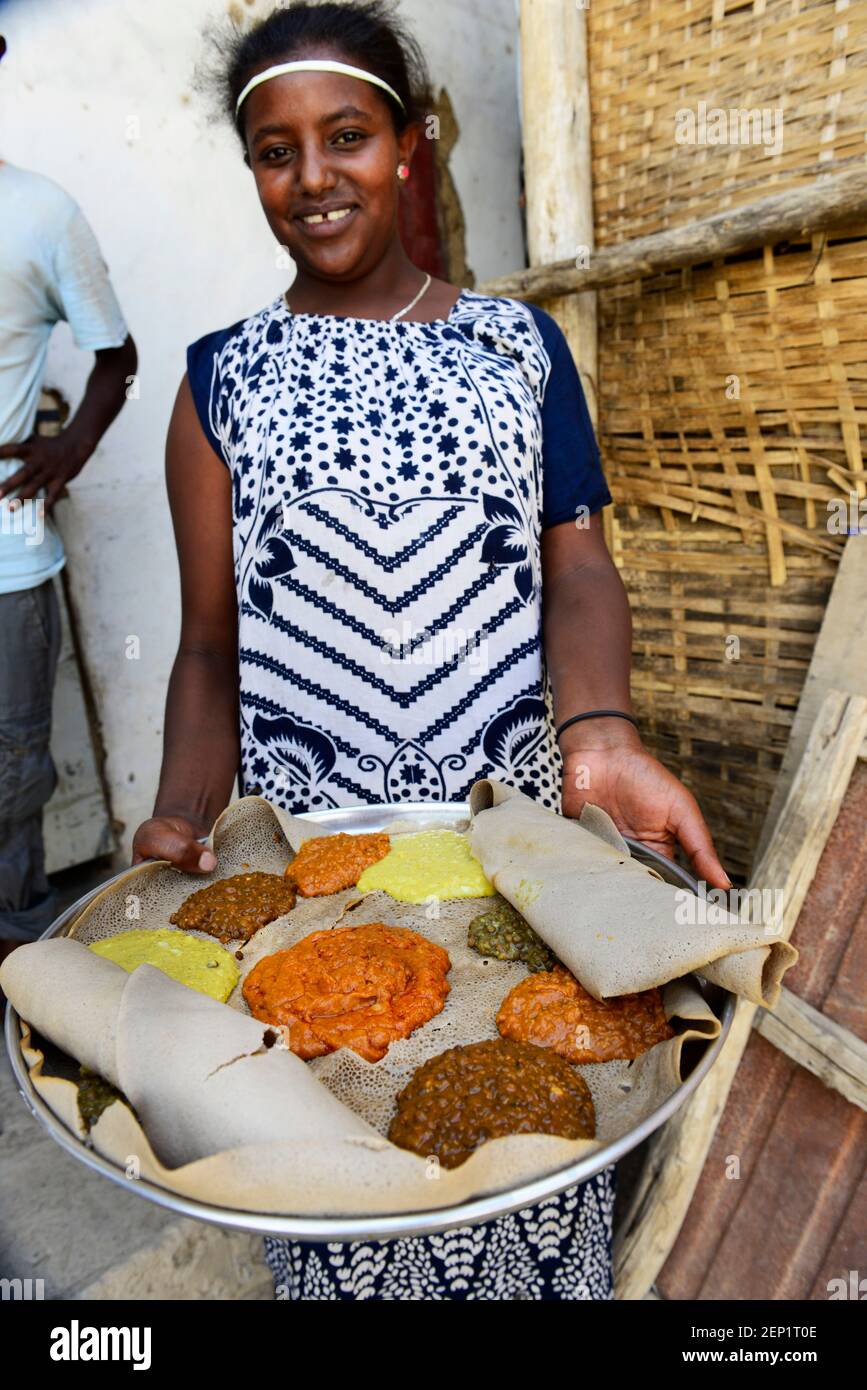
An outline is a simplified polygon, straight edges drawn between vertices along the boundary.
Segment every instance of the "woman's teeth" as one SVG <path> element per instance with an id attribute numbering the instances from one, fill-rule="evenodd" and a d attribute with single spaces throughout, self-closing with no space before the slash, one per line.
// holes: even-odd
<path id="1" fill-rule="evenodd" d="M 327 221 L 330 222 L 341 220 L 353 210 L 349 207 L 334 210 L 326 214 L 314 214 L 301 218 L 305 223 L 310 225 L 317 224 Z"/>

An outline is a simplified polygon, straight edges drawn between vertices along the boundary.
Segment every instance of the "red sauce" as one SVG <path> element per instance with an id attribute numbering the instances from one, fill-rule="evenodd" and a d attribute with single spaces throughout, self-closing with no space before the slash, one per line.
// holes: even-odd
<path id="1" fill-rule="evenodd" d="M 636 1058 L 655 1044 L 674 1036 L 674 1031 L 666 1021 L 659 988 L 599 1001 L 589 994 L 569 971 L 559 965 L 550 972 L 531 975 L 514 988 L 503 1000 L 497 1016 L 497 1026 L 502 1036 L 550 1048 L 572 1063 L 589 1063 Z"/>
<path id="2" fill-rule="evenodd" d="M 450 989 L 445 977 L 451 965 L 447 951 L 411 930 L 377 923 L 315 932 L 287 950 L 263 958 L 244 981 L 243 994 L 255 1018 L 284 1027 L 290 1049 L 306 1060 L 347 1046 L 371 1063 L 382 1059 L 392 1041 L 406 1036 L 441 1011 Z"/>
<path id="3" fill-rule="evenodd" d="M 295 885 L 301 895 L 306 897 L 331 894 L 356 885 L 363 872 L 367 867 L 381 859 L 390 851 L 390 840 L 386 833 L 352 834 L 340 833 L 311 839 L 304 842 L 285 872 L 287 879 Z"/>

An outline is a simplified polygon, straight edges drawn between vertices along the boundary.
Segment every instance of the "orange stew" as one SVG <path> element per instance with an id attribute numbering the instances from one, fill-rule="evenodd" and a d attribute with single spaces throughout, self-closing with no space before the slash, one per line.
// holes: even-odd
<path id="1" fill-rule="evenodd" d="M 635 1058 L 659 1042 L 675 1036 L 665 1017 L 660 991 L 656 988 L 599 1002 L 588 993 L 570 972 L 559 966 L 549 973 L 532 974 L 517 986 L 503 999 L 497 1017 L 498 1031 L 505 1037 L 550 1048 L 572 1063 L 590 1063 Z"/>
<path id="2" fill-rule="evenodd" d="M 305 841 L 286 870 L 286 878 L 295 884 L 299 893 L 305 897 L 331 894 L 356 885 L 364 870 L 381 859 L 389 852 L 390 840 L 386 833 L 350 834 L 344 832 Z"/>
<path id="3" fill-rule="evenodd" d="M 445 977 L 451 965 L 447 952 L 412 930 L 377 923 L 315 932 L 289 949 L 263 958 L 251 971 L 243 985 L 243 995 L 255 1017 L 285 1028 L 290 1049 L 305 1060 L 348 1047 L 370 1062 L 381 1060 L 392 1041 L 405 1037 L 442 1010 L 450 988 Z"/>

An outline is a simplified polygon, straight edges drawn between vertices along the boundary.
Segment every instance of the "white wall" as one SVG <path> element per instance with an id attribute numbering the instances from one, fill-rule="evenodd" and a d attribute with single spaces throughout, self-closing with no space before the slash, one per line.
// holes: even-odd
<path id="1" fill-rule="evenodd" d="M 189 341 L 259 309 L 288 283 L 231 128 L 211 125 L 204 102 L 192 89 L 191 74 L 202 53 L 201 27 L 208 17 L 239 9 L 251 16 L 269 13 L 271 0 L 249 0 L 226 7 L 211 0 L 9 0 L 0 6 L 0 27 L 10 47 L 0 66 L 0 157 L 55 178 L 78 200 L 96 232 L 139 352 L 140 398 L 129 402 L 59 510 L 89 671 L 102 723 L 113 812 L 125 826 L 125 849 L 137 824 L 150 813 L 158 776 L 165 690 L 178 634 L 177 567 L 162 474 L 165 432 Z M 447 87 L 462 131 L 450 163 L 466 219 L 468 261 L 480 282 L 523 264 L 518 206 L 519 136 L 515 73 L 517 34 L 514 0 L 405 0 L 402 9 L 425 49 L 435 85 Z M 77 405 L 93 357 L 76 351 L 64 324 L 54 332 L 46 380 Z M 141 659 L 126 659 L 126 638 L 140 638 Z"/>

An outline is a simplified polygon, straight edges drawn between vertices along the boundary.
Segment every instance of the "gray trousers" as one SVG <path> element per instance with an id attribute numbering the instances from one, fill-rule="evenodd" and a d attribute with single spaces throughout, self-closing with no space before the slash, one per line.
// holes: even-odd
<path id="1" fill-rule="evenodd" d="M 56 897 L 45 875 L 41 810 L 58 783 L 49 748 L 53 691 L 61 636 L 59 604 L 52 580 L 33 588 L 0 595 L 0 940 L 30 941 L 41 935 L 56 915 Z"/>

